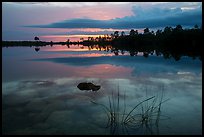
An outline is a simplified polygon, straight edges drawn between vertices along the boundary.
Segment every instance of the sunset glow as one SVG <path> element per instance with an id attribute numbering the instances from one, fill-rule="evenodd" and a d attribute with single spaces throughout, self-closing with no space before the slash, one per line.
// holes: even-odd
<path id="1" fill-rule="evenodd" d="M 84 40 L 89 38 L 87 37 L 91 37 L 95 38 L 101 36 L 101 37 L 105 35 L 46 35 L 44 36 L 39 36 L 43 39 L 41 40 L 52 41 L 67 41 L 67 39 L 70 39 L 72 41 L 82 41 L 79 39 L 83 38 Z"/>
<path id="2" fill-rule="evenodd" d="M 2 29 L 2 36 L 3 40 L 32 40 L 34 36 L 41 36 L 43 40 L 53 41 L 66 40 L 65 35 L 76 35 L 74 36 L 68 36 L 77 42 L 79 34 L 80 36 L 88 35 L 99 35 L 110 34 L 117 30 L 118 31 L 124 31 L 127 35 L 131 29 L 136 29 L 142 32 L 145 27 L 149 27 L 150 29 L 161 28 L 165 27 L 164 20 L 165 19 L 169 18 L 168 22 L 169 26 L 175 26 L 174 20 L 176 20 L 182 24 L 183 19 L 179 20 L 181 17 L 188 18 L 192 18 L 190 22 L 183 24 L 187 26 L 193 26 L 196 24 L 201 25 L 201 19 L 196 19 L 201 17 L 202 10 L 201 9 L 202 3 L 198 2 L 186 2 L 175 3 L 167 2 L 163 3 L 157 2 L 158 3 L 150 2 L 84 2 L 70 2 L 72 3 L 65 2 L 61 3 L 51 2 L 3 2 L 2 5 Z M 172 16 L 176 19 L 171 20 Z M 195 16 L 191 16 L 191 14 L 195 14 Z M 60 35 L 56 37 L 53 35 Z M 79 10 L 74 10 L 77 8 Z M 63 14 L 68 13 L 70 14 Z"/>
<path id="3" fill-rule="evenodd" d="M 202 34 L 202 1 L 198 2 L 2 2 L 2 135 L 127 135 L 202 135 L 202 66 L 203 56 L 201 52 L 203 39 Z"/>

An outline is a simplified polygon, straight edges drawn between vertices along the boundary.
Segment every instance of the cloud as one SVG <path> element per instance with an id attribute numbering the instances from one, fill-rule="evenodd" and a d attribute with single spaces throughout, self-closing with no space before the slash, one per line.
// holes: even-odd
<path id="1" fill-rule="evenodd" d="M 46 61 L 63 64 L 67 65 L 78 66 L 90 66 L 94 65 L 107 64 L 116 66 L 127 67 L 133 68 L 134 71 L 138 73 L 150 73 L 148 72 L 159 73 L 164 72 L 169 73 L 171 69 L 171 74 L 172 73 L 177 73 L 179 70 L 186 71 L 194 70 L 194 73 L 200 74 L 201 62 L 198 60 L 194 60 L 190 61 L 187 65 L 185 62 L 187 61 L 185 59 L 178 62 L 176 62 L 172 59 L 166 60 L 165 64 L 162 59 L 164 58 L 159 58 L 155 56 L 153 56 L 147 60 L 146 59 L 145 57 L 141 56 L 137 56 L 137 58 L 134 58 L 128 55 L 126 56 L 110 56 L 90 57 L 71 57 L 51 58 L 31 59 L 33 61 Z M 161 60 L 165 65 L 160 65 Z M 85 52 L 85 51 L 81 51 L 80 54 L 86 53 Z M 152 68 L 148 68 L 149 64 L 151 64 Z M 173 67 L 170 69 L 169 67 Z M 160 69 L 157 68 L 159 67 Z M 182 69 L 185 68 L 187 69 Z"/>
<path id="2" fill-rule="evenodd" d="M 75 7 L 75 8 L 93 6 L 109 5 L 123 5 L 132 3 L 130 2 L 3 2 L 5 5 L 5 3 L 10 4 L 10 3 L 14 4 L 23 5 L 32 5 L 33 7 L 33 3 L 35 5 L 47 6 L 58 7 L 66 7 L 70 8 L 71 6 L 71 8 Z"/>
<path id="3" fill-rule="evenodd" d="M 188 10 L 183 10 L 180 8 L 163 8 L 154 6 L 145 8 L 140 6 L 133 6 L 132 10 L 134 14 L 134 15 L 121 18 L 116 18 L 108 20 L 98 20 L 86 18 L 81 18 L 71 19 L 43 25 L 29 25 L 24 27 L 45 28 L 69 28 L 67 29 L 74 28 L 92 28 L 111 29 L 109 28 L 116 29 L 124 29 L 139 28 L 143 28 L 147 27 L 152 28 L 170 26 L 175 26 L 179 24 L 186 26 L 193 26 L 196 24 L 201 25 L 202 21 L 202 9 L 200 8 Z"/>
<path id="4" fill-rule="evenodd" d="M 173 9 L 167 8 L 162 9 L 160 8 L 155 6 L 153 7 L 149 7 L 145 8 L 140 6 L 133 6 L 132 10 L 135 15 L 136 18 L 139 19 L 145 19 L 158 18 L 163 17 L 170 16 L 181 13 L 182 12 L 181 8 L 171 8 Z"/>

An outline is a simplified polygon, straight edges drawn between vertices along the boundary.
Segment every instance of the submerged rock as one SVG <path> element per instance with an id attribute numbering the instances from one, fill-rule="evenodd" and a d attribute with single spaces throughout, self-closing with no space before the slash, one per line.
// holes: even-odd
<path id="1" fill-rule="evenodd" d="M 77 87 L 81 90 L 87 90 L 98 91 L 99 90 L 101 86 L 97 85 L 92 84 L 94 83 L 81 82 L 83 83 L 79 83 Z"/>

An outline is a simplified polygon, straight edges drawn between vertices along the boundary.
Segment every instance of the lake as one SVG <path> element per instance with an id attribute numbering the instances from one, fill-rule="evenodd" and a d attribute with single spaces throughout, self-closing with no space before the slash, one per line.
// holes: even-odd
<path id="1" fill-rule="evenodd" d="M 139 135 L 150 134 L 173 135 L 193 135 L 191 134 L 202 135 L 202 61 L 198 59 L 193 59 L 189 57 L 183 57 L 177 62 L 173 58 L 165 59 L 160 56 L 153 55 L 146 58 L 140 53 L 136 56 L 131 56 L 126 52 L 117 56 L 110 50 L 101 49 L 97 46 L 92 48 L 79 45 L 56 45 L 41 47 L 39 51 L 35 51 L 34 47 L 7 47 L 2 48 L 2 134 L 49 134 L 60 135 L 83 134 L 91 135 L 102 134 L 120 134 Z M 97 91 L 85 90 L 81 90 L 76 86 L 82 82 L 89 82 L 102 87 Z"/>

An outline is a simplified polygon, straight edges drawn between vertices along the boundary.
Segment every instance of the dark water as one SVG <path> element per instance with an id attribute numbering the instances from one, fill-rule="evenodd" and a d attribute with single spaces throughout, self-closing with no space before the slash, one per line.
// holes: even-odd
<path id="1" fill-rule="evenodd" d="M 77 134 L 160 134 L 177 134 L 181 135 L 186 134 L 202 134 L 202 63 L 199 59 L 191 60 L 193 58 L 183 57 L 178 61 L 171 59 L 164 59 L 163 57 L 151 56 L 147 58 L 139 55 L 131 58 L 128 53 L 117 56 L 110 52 L 95 49 L 89 50 L 87 47 L 70 45 L 70 47 L 58 45 L 52 47 L 48 46 L 40 48 L 37 53 L 33 47 L 16 47 L 2 48 L 2 82 L 2 128 L 3 134 L 58 134 L 62 135 Z M 96 92 L 79 90 L 76 86 L 81 82 L 91 82 L 102 87 Z M 155 110 L 155 114 L 148 115 L 148 121 L 142 123 L 142 114 L 152 106 L 158 106 Z M 138 106 L 130 115 L 135 120 L 129 120 L 128 124 L 124 124 L 123 120 L 136 105 L 148 98 L 154 97 Z M 104 110 L 104 105 L 114 111 L 114 118 L 118 119 L 111 122 L 109 113 Z M 163 95 L 163 101 L 168 100 L 161 104 L 160 111 L 156 111 L 159 106 L 160 100 Z"/>

